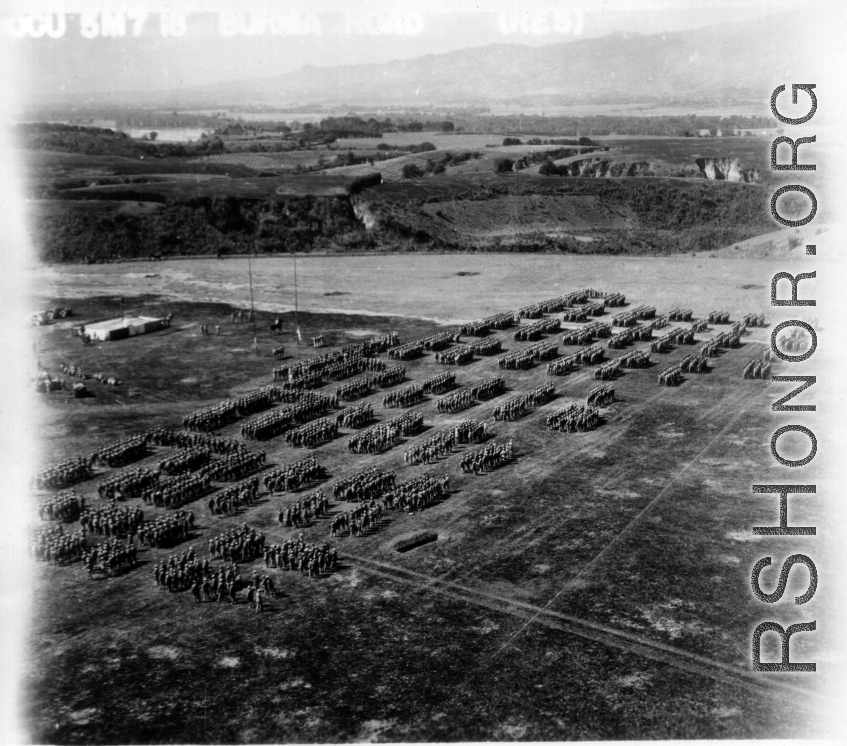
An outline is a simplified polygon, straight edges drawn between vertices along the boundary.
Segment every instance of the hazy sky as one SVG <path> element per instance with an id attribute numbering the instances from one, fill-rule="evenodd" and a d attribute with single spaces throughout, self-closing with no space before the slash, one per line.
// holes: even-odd
<path id="1" fill-rule="evenodd" d="M 537 0 L 436 1 L 364 0 L 329 1 L 274 0 L 206 1 L 174 0 L 164 4 L 142 0 L 5 2 L 6 35 L 13 35 L 9 84 L 26 98 L 67 93 L 170 90 L 224 81 L 266 77 L 295 70 L 305 64 L 322 66 L 384 62 L 494 43 L 546 44 L 619 32 L 653 33 L 682 31 L 720 23 L 747 22 L 796 7 L 797 2 L 656 2 Z M 172 15 L 163 21 L 162 7 L 181 13 L 185 23 Z M 256 33 L 263 17 L 267 22 L 264 34 Z M 40 12 L 52 13 L 49 19 L 31 15 Z M 82 11 L 94 12 L 83 20 Z"/>

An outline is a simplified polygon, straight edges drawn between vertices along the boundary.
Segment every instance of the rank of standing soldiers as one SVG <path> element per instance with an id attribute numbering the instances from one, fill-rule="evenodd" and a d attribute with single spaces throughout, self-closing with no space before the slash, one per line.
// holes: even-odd
<path id="1" fill-rule="evenodd" d="M 238 418 L 252 414 L 267 408 L 280 401 L 282 396 L 282 388 L 275 386 L 268 386 L 235 399 L 225 400 L 216 405 L 202 409 L 186 415 L 183 419 L 183 427 L 189 430 L 205 432 L 221 428 Z"/>
<path id="2" fill-rule="evenodd" d="M 386 472 L 378 467 L 374 466 L 340 479 L 333 486 L 333 495 L 336 500 L 348 502 L 356 502 L 377 497 L 395 485 L 396 476 L 394 472 Z"/>
<path id="3" fill-rule="evenodd" d="M 477 474 L 484 471 L 496 468 L 511 460 L 513 453 L 513 442 L 511 438 L 506 444 L 491 443 L 480 449 L 470 452 L 462 457 L 460 465 L 463 472 Z"/>
<path id="4" fill-rule="evenodd" d="M 440 364 L 459 365 L 467 364 L 473 362 L 473 349 L 469 346 L 462 345 L 448 348 L 440 352 L 436 352 L 434 355 L 435 362 Z"/>
<path id="5" fill-rule="evenodd" d="M 322 418 L 311 422 L 293 430 L 288 431 L 285 436 L 285 441 L 289 446 L 300 447 L 313 448 L 330 441 L 337 435 L 339 426 L 337 420 L 330 418 Z"/>
<path id="6" fill-rule="evenodd" d="M 364 370 L 375 371 L 383 370 L 385 366 L 375 355 L 399 344 L 399 338 L 395 331 L 390 334 L 364 342 L 346 346 L 335 351 L 274 369 L 273 374 L 274 381 L 286 381 L 293 382 L 306 376 L 316 376 L 318 381 L 337 380 L 354 375 Z"/>
<path id="7" fill-rule="evenodd" d="M 374 417 L 372 405 L 368 403 L 363 403 L 355 406 L 347 407 L 336 414 L 336 421 L 338 425 L 348 428 L 358 428 L 370 423 Z"/>
<path id="8" fill-rule="evenodd" d="M 91 475 L 92 461 L 90 457 L 80 457 L 67 458 L 38 472 L 33 479 L 33 488 L 38 489 L 60 489 L 85 479 Z"/>
<path id="9" fill-rule="evenodd" d="M 295 423 L 305 423 L 324 414 L 328 410 L 337 405 L 337 398 L 309 391 L 299 391 L 297 403 L 275 409 L 243 424 L 241 428 L 242 438 L 256 440 L 271 438 L 294 427 Z"/>
<path id="10" fill-rule="evenodd" d="M 323 478 L 326 472 L 323 466 L 318 463 L 314 456 L 310 455 L 284 467 L 275 469 L 265 474 L 263 479 L 265 487 L 272 493 L 279 491 L 284 493 L 298 489 Z"/>
<path id="11" fill-rule="evenodd" d="M 594 406 L 584 406 L 573 403 L 558 410 L 546 418 L 548 429 L 563 432 L 585 431 L 591 429 L 599 423 L 599 409 Z"/>
<path id="12" fill-rule="evenodd" d="M 356 434 L 348 440 L 348 451 L 355 453 L 367 453 L 376 454 L 397 444 L 403 436 L 417 433 L 423 428 L 423 417 L 421 413 L 409 411 L 398 417 L 394 418 L 383 424 L 378 424 Z"/>
<path id="13" fill-rule="evenodd" d="M 316 491 L 298 500 L 293 504 L 280 509 L 278 515 L 278 521 L 284 528 L 298 528 L 309 524 L 314 519 L 327 515 L 329 510 L 329 502 L 321 487 Z"/>
<path id="14" fill-rule="evenodd" d="M 495 420 L 512 420 L 524 415 L 527 409 L 547 403 L 555 396 L 555 388 L 553 383 L 547 383 L 533 389 L 526 394 L 511 399 L 495 407 L 493 414 Z"/>
<path id="15" fill-rule="evenodd" d="M 85 508 L 85 500 L 84 496 L 78 496 L 72 489 L 69 493 L 59 493 L 48 498 L 39 505 L 39 515 L 42 521 L 55 521 L 67 523 L 75 522 L 79 518 L 80 514 Z"/>
<path id="16" fill-rule="evenodd" d="M 256 502 L 258 495 L 260 481 L 258 477 L 254 477 L 228 487 L 213 495 L 209 500 L 208 507 L 211 515 L 226 516 L 231 515 L 244 507 Z"/>
<path id="17" fill-rule="evenodd" d="M 404 464 L 408 466 L 420 463 L 431 463 L 438 458 L 449 454 L 457 444 L 475 443 L 484 440 L 488 434 L 485 423 L 474 420 L 463 420 L 450 428 L 435 434 L 421 443 L 413 445 L 404 452 Z"/>
<path id="18" fill-rule="evenodd" d="M 424 397 L 424 391 L 423 386 L 415 384 L 396 391 L 389 392 L 383 396 L 382 404 L 384 408 L 389 407 L 405 407 L 413 405 L 422 401 Z"/>
<path id="19" fill-rule="evenodd" d="M 402 360 L 408 360 L 420 356 L 426 351 L 438 351 L 458 341 L 460 335 L 454 332 L 443 332 L 421 338 L 392 348 L 387 351 L 388 356 L 393 359 Z"/>

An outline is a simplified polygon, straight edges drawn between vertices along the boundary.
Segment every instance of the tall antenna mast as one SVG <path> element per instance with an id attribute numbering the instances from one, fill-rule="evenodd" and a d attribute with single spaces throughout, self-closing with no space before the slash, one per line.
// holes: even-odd
<path id="1" fill-rule="evenodd" d="M 250 292 L 251 313 L 250 313 L 253 324 L 254 342 L 254 349 L 257 355 L 258 353 L 258 346 L 256 324 L 254 310 L 253 286 L 252 279 L 251 251 L 248 250 L 248 268 Z"/>
<path id="2" fill-rule="evenodd" d="M 296 250 L 293 254 L 294 270 L 294 278 L 295 300 L 295 323 L 297 339 L 299 344 L 301 337 L 298 316 L 298 301 L 297 278 L 296 255 Z"/>

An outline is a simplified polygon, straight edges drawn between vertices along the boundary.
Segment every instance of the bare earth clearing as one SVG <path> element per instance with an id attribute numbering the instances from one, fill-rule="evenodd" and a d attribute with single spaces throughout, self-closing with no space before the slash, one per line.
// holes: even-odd
<path id="1" fill-rule="evenodd" d="M 195 604 L 189 594 L 157 590 L 151 574 L 154 561 L 192 545 L 203 555 L 209 538 L 243 522 L 262 529 L 273 543 L 295 532 L 276 523 L 277 512 L 299 495 L 262 495 L 259 503 L 230 518 L 210 517 L 204 498 L 189 505 L 198 519 L 194 537 L 173 549 L 141 551 L 140 567 L 112 578 L 90 581 L 80 564 L 39 567 L 36 619 L 28 647 L 28 716 L 37 742 L 92 743 L 532 740 L 799 737 L 813 733 L 814 716 L 801 673 L 762 679 L 749 673 L 749 639 L 762 612 L 749 590 L 749 570 L 763 551 L 749 527 L 773 522 L 773 504 L 751 494 L 751 480 L 776 480 L 780 472 L 768 455 L 774 383 L 740 378 L 746 360 L 763 354 L 770 329 L 754 329 L 739 348 L 713 357 L 709 373 L 687 375 L 680 387 L 658 387 L 656 373 L 699 347 L 682 346 L 652 357 L 652 368 L 624 371 L 598 429 L 576 433 L 548 432 L 544 418 L 568 402 L 582 402 L 595 383 L 592 366 L 555 378 L 557 398 L 513 422 L 493 422 L 493 407 L 548 380 L 543 363 L 525 371 L 499 371 L 495 355 L 458 367 L 438 365 L 430 354 L 405 364 L 408 385 L 450 369 L 463 387 L 500 373 L 511 390 L 456 415 L 438 414 L 435 395 L 413 408 L 423 412 L 426 430 L 378 456 L 349 454 L 350 429 L 312 452 L 331 474 L 323 486 L 372 464 L 397 472 L 401 483 L 422 472 L 451 476 L 449 497 L 415 514 L 389 512 L 383 525 L 365 537 L 328 539 L 339 551 L 342 568 L 314 581 L 283 570 L 271 570 L 281 594 L 261 616 L 241 605 Z M 272 346 L 285 343 L 286 363 L 318 353 L 293 337 L 293 264 L 283 259 L 253 260 L 260 355 L 252 353 L 252 326 L 230 324 L 231 305 L 248 308 L 247 261 L 234 258 L 33 269 L 34 307 L 67 301 L 83 321 L 116 313 L 122 296 L 128 309 L 176 314 L 171 330 L 85 348 L 69 335 L 66 323 L 35 329 L 41 364 L 56 376 L 61 361 L 120 377 L 124 385 L 112 389 L 91 381 L 95 397 L 78 401 L 63 393 L 33 395 L 47 464 L 160 424 L 178 427 L 183 414 L 271 383 Z M 300 322 L 305 338 L 321 331 L 329 348 L 397 329 L 402 343 L 452 325 L 590 286 L 625 293 L 630 308 L 649 303 L 663 313 L 682 305 L 702 317 L 715 308 L 729 310 L 732 319 L 767 310 L 770 262 L 707 256 L 663 258 L 437 255 L 297 259 Z M 403 467 L 404 449 L 467 417 L 486 421 L 498 442 L 514 438 L 515 461 L 480 477 L 462 473 L 458 464 L 468 445 L 430 466 Z M 261 443 L 272 466 L 290 463 L 306 455 L 279 437 Z M 796 635 L 791 660 L 814 660 L 823 637 Z M 400 554 L 394 545 L 422 531 L 439 538 Z M 330 520 L 320 519 L 304 530 L 307 541 L 327 540 Z M 796 522 L 811 526 L 820 518 L 812 502 L 798 510 Z M 400 412 L 382 408 L 380 391 L 368 396 L 381 423 Z M 509 352 L 526 346 L 506 330 L 493 333 Z M 98 476 L 77 486 L 95 505 Z M 155 446 L 142 464 L 153 466 L 172 450 Z M 286 334 L 272 337 L 267 325 L 281 312 Z M 777 554 L 792 545 L 767 536 L 768 551 Z M 762 659 L 775 660 L 777 641 L 766 638 Z M 202 323 L 222 326 L 221 336 L 200 336 Z M 718 326 L 697 335 L 698 344 L 727 328 Z M 242 420 L 217 434 L 236 438 Z M 353 505 L 335 502 L 332 515 Z M 165 512 L 145 506 L 145 518 Z M 244 577 L 262 561 L 243 566 Z"/>

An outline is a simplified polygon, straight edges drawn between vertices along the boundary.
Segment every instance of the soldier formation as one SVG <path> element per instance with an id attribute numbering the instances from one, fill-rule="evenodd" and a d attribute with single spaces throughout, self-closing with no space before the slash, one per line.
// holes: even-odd
<path id="1" fill-rule="evenodd" d="M 207 502 L 210 516 L 229 517 L 258 502 L 260 483 L 271 493 L 288 493 L 309 487 L 315 491 L 279 508 L 277 520 L 282 529 L 301 529 L 327 517 L 331 537 L 363 537 L 384 524 L 384 510 L 418 511 L 442 499 L 449 491 L 449 477 L 420 474 L 398 485 L 395 474 L 374 466 L 336 480 L 330 492 L 335 501 L 357 504 L 330 516 L 328 496 L 312 486 L 327 474 L 312 456 L 257 476 L 253 474 L 267 463 L 264 451 L 252 452 L 238 439 L 216 437 L 206 434 L 246 416 L 269 410 L 241 425 L 242 439 L 258 440 L 284 433 L 286 444 L 313 448 L 337 436 L 339 428 L 370 426 L 352 435 L 346 445 L 351 453 L 379 454 L 424 429 L 422 413 L 410 411 L 375 426 L 372 404 L 364 403 L 327 415 L 341 401 L 350 401 L 405 381 L 405 366 L 388 367 L 375 356 L 385 351 L 392 360 L 407 360 L 433 351 L 435 362 L 454 365 L 470 362 L 478 355 L 502 352 L 501 339 L 487 336 L 491 330 L 514 327 L 513 340 L 532 343 L 497 359 L 500 369 L 521 370 L 549 360 L 548 374 L 563 374 L 583 365 L 597 364 L 592 374 L 597 381 L 613 380 L 623 369 L 648 366 L 651 352 L 660 353 L 693 340 L 709 324 L 731 324 L 728 312 L 714 311 L 705 320 L 693 319 L 691 309 L 676 309 L 661 317 L 651 305 L 618 312 L 609 323 L 592 319 L 625 304 L 625 296 L 587 289 L 466 324 L 457 332 L 441 332 L 400 345 L 397 332 L 274 369 L 274 380 L 281 382 L 185 415 L 182 431 L 161 427 L 112 443 L 89 456 L 69 459 L 39 472 L 33 480 L 37 488 L 58 489 L 91 475 L 94 464 L 116 468 L 148 455 L 150 446 L 177 447 L 153 468 L 141 467 L 114 473 L 97 485 L 98 494 L 110 503 L 93 510 L 74 492 L 53 495 L 39 506 L 41 519 L 58 523 L 35 532 L 30 539 L 34 558 L 60 565 L 82 558 L 88 572 L 116 573 L 137 564 L 137 547 L 161 548 L 185 541 L 192 535 L 195 514 L 180 507 L 212 491 L 212 482 L 242 480 L 214 492 Z M 316 578 L 338 567 L 337 550 L 306 543 L 302 536 L 271 545 L 260 530 L 243 524 L 210 539 L 208 558 L 199 559 L 192 548 L 154 565 L 155 583 L 171 591 L 190 590 L 195 601 L 237 601 L 238 589 L 246 587 L 250 607 L 260 611 L 266 598 L 277 595 L 271 577 L 255 573 L 245 584 L 237 565 L 263 556 L 265 568 L 286 569 Z M 456 375 L 448 370 L 417 384 L 383 393 L 382 407 L 407 407 L 421 402 L 427 394 L 443 395 L 436 404 L 438 412 L 455 412 L 507 391 L 501 375 L 455 391 Z M 484 442 L 489 434 L 484 421 L 464 420 L 405 448 L 404 466 L 429 465 L 451 455 L 460 445 Z M 709 358 L 723 348 L 738 346 L 748 327 L 764 325 L 764 316 L 750 314 L 657 375 L 660 385 L 678 385 L 683 373 L 707 371 Z M 615 401 L 615 386 L 605 383 L 592 387 L 584 404 L 569 403 L 546 418 L 548 429 L 564 432 L 588 431 L 601 423 L 599 409 Z M 513 460 L 513 440 L 465 451 L 459 462 L 463 473 L 478 475 Z M 493 407 L 494 421 L 516 419 L 555 398 L 554 384 L 547 383 Z M 174 510 L 146 521 L 142 508 L 117 504 L 127 497 L 141 497 L 146 504 Z M 558 359 L 558 342 L 538 338 L 560 331 L 562 320 L 582 326 L 564 330 L 561 343 L 581 348 Z M 770 352 L 762 359 L 748 361 L 743 378 L 765 378 L 770 372 Z M 611 350 L 639 341 L 650 342 L 649 349 L 637 349 L 605 362 L 601 338 Z M 369 374 L 340 385 L 332 395 L 313 392 L 310 388 L 365 372 Z M 807 340 L 792 336 L 782 339 L 784 349 L 798 349 Z M 667 327 L 671 321 L 689 324 L 653 338 L 653 331 Z M 65 533 L 61 524 L 78 521 L 81 531 Z M 62 366 L 67 375 L 85 376 L 76 366 Z M 274 359 L 283 359 L 283 345 L 273 349 Z M 93 536 L 104 537 L 102 545 L 88 545 Z M 461 335 L 476 337 L 468 344 L 459 344 Z M 322 334 L 314 336 L 315 347 L 323 344 Z M 562 319 L 544 316 L 561 312 Z M 613 334 L 612 325 L 625 328 Z"/>
<path id="2" fill-rule="evenodd" d="M 92 463 L 91 458 L 81 457 L 72 457 L 39 471 L 33 479 L 33 486 L 37 489 L 60 489 L 88 478 L 91 474 Z"/>
<path id="3" fill-rule="evenodd" d="M 383 408 L 390 407 L 404 407 L 411 406 L 422 401 L 424 397 L 424 390 L 422 386 L 416 384 L 402 389 L 390 392 L 384 395 L 382 401 Z"/>
<path id="4" fill-rule="evenodd" d="M 75 522 L 85 508 L 85 497 L 76 495 L 73 490 L 68 493 L 59 493 L 49 498 L 40 504 L 38 512 L 42 521 L 55 521 L 69 523 Z"/>
<path id="5" fill-rule="evenodd" d="M 446 492 L 450 480 L 446 476 L 439 480 L 428 474 L 421 474 L 407 482 L 396 486 L 382 496 L 383 503 L 387 509 L 394 510 L 415 511 L 420 510 L 442 497 Z"/>
<path id="6" fill-rule="evenodd" d="M 370 423 L 374 417 L 372 405 L 368 403 L 364 403 L 359 405 L 345 408 L 336 414 L 336 421 L 339 426 L 350 428 L 358 428 Z"/>
<path id="7" fill-rule="evenodd" d="M 278 521 L 284 528 L 298 528 L 309 524 L 314 519 L 327 515 L 329 510 L 329 502 L 321 488 L 297 501 L 292 505 L 280 509 L 278 516 Z"/>
<path id="8" fill-rule="evenodd" d="M 473 362 L 473 351 L 472 347 L 463 345 L 451 347 L 440 352 L 436 352 L 434 355 L 435 362 L 442 364 L 457 365 L 463 365 Z"/>
<path id="9" fill-rule="evenodd" d="M 337 435 L 339 426 L 337 420 L 329 418 L 321 418 L 286 433 L 285 440 L 288 445 L 296 447 L 302 447 L 313 448 L 330 441 Z"/>
<path id="10" fill-rule="evenodd" d="M 460 466 L 463 472 L 476 474 L 496 468 L 511 460 L 513 455 L 513 442 L 511 438 L 506 444 L 498 444 L 493 442 L 478 450 L 468 453 L 460 460 Z"/>
<path id="11" fill-rule="evenodd" d="M 226 488 L 217 493 L 210 498 L 208 506 L 211 515 L 228 516 L 253 503 L 258 499 L 258 494 L 260 481 L 258 477 L 254 477 Z"/>
<path id="12" fill-rule="evenodd" d="M 348 440 L 348 451 L 355 453 L 367 453 L 376 454 L 399 443 L 403 436 L 414 434 L 420 431 L 423 426 L 423 414 L 416 412 L 407 412 L 383 424 L 378 424 L 356 434 Z"/>
<path id="13" fill-rule="evenodd" d="M 314 456 L 310 455 L 298 461 L 281 468 L 277 468 L 266 474 L 263 479 L 265 486 L 272 494 L 278 491 L 285 493 L 299 489 L 308 484 L 323 478 L 325 470 L 317 461 Z"/>
<path id="14" fill-rule="evenodd" d="M 406 466 L 422 463 L 428 464 L 451 453 L 455 445 L 483 441 L 487 436 L 486 424 L 473 420 L 465 420 L 448 429 L 435 434 L 421 443 L 413 445 L 404 452 L 404 462 Z"/>
<path id="15" fill-rule="evenodd" d="M 584 406 L 574 403 L 555 412 L 547 418 L 546 422 L 548 429 L 566 432 L 583 431 L 591 429 L 599 423 L 599 410 L 594 406 Z"/>

